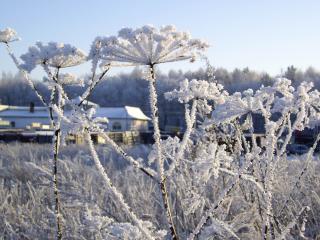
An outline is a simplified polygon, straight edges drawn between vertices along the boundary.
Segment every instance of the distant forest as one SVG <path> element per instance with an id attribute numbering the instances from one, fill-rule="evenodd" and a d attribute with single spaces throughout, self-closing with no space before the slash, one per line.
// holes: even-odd
<path id="1" fill-rule="evenodd" d="M 143 78 L 143 69 L 136 68 L 131 73 L 121 73 L 115 76 L 106 77 L 103 81 L 101 81 L 89 99 L 103 107 L 125 106 L 126 105 L 140 107 L 149 116 L 148 91 L 148 83 Z M 167 74 L 157 71 L 157 87 L 159 91 L 159 110 L 163 118 L 160 121 L 162 126 L 169 124 L 174 125 L 181 125 L 183 121 L 184 107 L 177 102 L 166 102 L 162 94 L 178 87 L 180 81 L 186 78 L 191 79 L 208 79 L 205 68 L 193 72 L 187 71 L 187 72 L 171 70 Z M 275 78 L 266 73 L 258 73 L 247 68 L 230 71 L 222 68 L 218 68 L 214 70 L 215 80 L 224 85 L 225 89 L 231 93 L 250 88 L 255 89 L 259 88 L 262 84 L 266 86 L 272 84 Z M 0 104 L 24 106 L 33 102 L 40 106 L 40 102 L 28 85 L 19 74 L 15 75 L 8 73 L 2 73 L 0 80 Z M 299 70 L 293 66 L 289 66 L 283 74 L 283 76 L 291 80 L 296 87 L 301 81 L 310 81 L 314 82 L 316 88 L 320 90 L 320 72 L 311 67 L 304 71 Z M 75 97 L 82 93 L 83 89 L 82 87 L 69 86 L 65 89 L 71 98 Z M 37 88 L 49 98 L 49 91 L 46 85 L 43 81 L 36 81 Z M 171 122 L 176 120 L 170 119 L 173 115 L 181 119 L 180 123 Z"/>

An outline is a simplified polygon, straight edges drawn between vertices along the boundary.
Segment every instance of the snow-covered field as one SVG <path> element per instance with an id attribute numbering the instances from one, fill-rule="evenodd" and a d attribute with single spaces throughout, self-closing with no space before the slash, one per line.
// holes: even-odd
<path id="1" fill-rule="evenodd" d="M 50 146 L 46 145 L 25 144 L 0 145 L 0 235 L 5 239 L 53 239 L 55 226 L 52 205 L 53 194 L 50 186 L 51 174 Z M 104 235 L 103 229 L 107 228 L 110 233 L 120 233 L 122 228 L 128 228 L 123 222 L 129 221 L 116 202 L 112 199 L 104 187 L 103 180 L 97 171 L 88 150 L 85 146 L 70 145 L 62 148 L 59 164 L 59 187 L 62 207 L 64 239 L 114 239 L 109 235 Z M 98 147 L 99 155 L 112 181 L 123 194 L 125 199 L 139 217 L 144 220 L 152 222 L 158 229 L 165 228 L 166 220 L 161 205 L 161 198 L 158 185 L 138 171 L 129 166 L 123 159 L 106 147 Z M 241 184 L 224 203 L 216 214 L 232 227 L 232 231 L 238 234 L 241 239 L 255 239 L 254 225 L 259 223 L 259 209 L 252 207 L 251 202 L 256 196 L 250 194 L 250 185 Z M 295 191 L 290 200 L 291 208 L 298 208 L 302 205 L 308 205 L 312 209 L 308 213 L 305 235 L 313 239 L 320 235 L 320 167 L 319 160 L 313 161 L 299 184 L 299 191 Z M 303 166 L 305 155 L 296 160 L 290 161 L 280 166 L 282 174 L 277 174 L 274 198 L 274 213 L 281 207 L 300 171 Z M 192 203 L 186 205 L 182 198 L 176 199 L 176 193 L 179 187 L 184 185 L 184 179 L 178 179 L 176 186 L 170 185 L 174 219 L 182 236 L 194 228 L 202 215 L 201 211 L 189 214 Z M 210 184 L 207 184 L 207 196 L 213 200 L 223 189 L 223 185 L 227 183 L 229 178 L 227 175 L 222 175 L 217 179 L 210 179 Z M 145 156 L 150 150 L 148 146 L 140 145 L 128 150 L 135 156 Z M 218 237 L 226 230 L 222 227 L 216 227 L 215 239 L 224 239 Z M 292 232 L 296 239 L 302 239 L 298 235 L 299 229 L 293 228 Z M 129 239 L 139 238 L 134 228 Z M 111 217 L 122 224 L 111 223 L 107 216 Z M 283 221 L 291 222 L 291 218 Z M 213 229 L 204 229 L 209 232 Z"/>

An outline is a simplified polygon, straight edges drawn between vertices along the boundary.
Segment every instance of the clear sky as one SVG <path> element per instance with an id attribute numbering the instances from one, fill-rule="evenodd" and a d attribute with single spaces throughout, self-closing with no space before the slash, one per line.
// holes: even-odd
<path id="1" fill-rule="evenodd" d="M 208 55 L 211 62 L 215 67 L 223 67 L 229 69 L 248 67 L 253 70 L 270 72 L 273 76 L 279 73 L 290 64 L 302 69 L 312 66 L 320 70 L 320 1 L 316 0 L 241 0 L 218 0 L 163 0 L 159 1 L 155 0 L 85 0 L 0 0 L 0 29 L 12 26 L 23 40 L 12 44 L 18 56 L 26 51 L 28 47 L 37 41 L 54 41 L 70 43 L 88 52 L 92 40 L 98 35 L 114 35 L 121 27 L 138 27 L 148 23 L 157 26 L 173 24 L 180 30 L 191 32 L 192 36 L 207 40 L 211 45 Z M 0 71 L 16 71 L 6 54 L 4 46 L 0 46 Z M 178 69 L 194 69 L 200 65 L 182 64 L 178 63 L 163 67 L 163 71 L 169 68 Z M 89 66 L 83 66 L 76 70 L 80 73 L 84 73 Z M 38 78 L 41 73 L 37 70 L 33 75 Z"/>

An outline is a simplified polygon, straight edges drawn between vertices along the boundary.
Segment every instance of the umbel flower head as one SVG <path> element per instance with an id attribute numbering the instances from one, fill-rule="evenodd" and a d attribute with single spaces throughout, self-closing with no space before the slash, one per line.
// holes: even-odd
<path id="1" fill-rule="evenodd" d="M 58 84 L 65 86 L 71 86 L 69 85 L 78 86 L 84 86 L 84 80 L 80 78 L 79 79 L 76 75 L 68 73 L 63 73 L 65 74 L 60 74 L 58 79 L 56 80 Z M 53 85 L 50 86 L 56 86 L 56 82 L 51 82 L 49 78 L 44 78 L 44 81 L 48 82 L 48 83 Z"/>
<path id="2" fill-rule="evenodd" d="M 30 72 L 38 65 L 46 65 L 51 67 L 60 68 L 64 68 L 73 66 L 78 65 L 82 63 L 86 60 L 86 54 L 81 50 L 69 44 L 58 43 L 54 42 L 50 42 L 47 44 L 43 44 L 42 42 L 38 42 L 33 46 L 29 47 L 28 52 L 24 54 L 20 57 L 24 63 L 20 66 L 27 71 Z"/>
<path id="3" fill-rule="evenodd" d="M 6 28 L 6 29 L 0 31 L 0 42 L 5 43 L 7 43 L 19 40 L 19 37 L 18 39 L 16 31 L 10 28 Z"/>
<path id="4" fill-rule="evenodd" d="M 186 103 L 193 99 L 197 99 L 212 100 L 219 103 L 223 103 L 224 101 L 225 96 L 227 96 L 227 92 L 223 91 L 223 85 L 212 82 L 210 82 L 203 80 L 199 80 L 193 79 L 190 81 L 187 79 L 183 80 L 185 81 L 180 82 L 180 89 L 178 90 L 174 89 L 173 91 L 165 93 L 165 98 L 168 100 L 172 100 L 176 98 L 177 98 L 179 102 L 184 103 Z"/>
<path id="5" fill-rule="evenodd" d="M 189 60 L 193 61 L 197 55 L 201 54 L 201 52 L 208 48 L 208 44 L 198 39 L 192 39 L 189 33 L 177 31 L 175 27 L 170 25 L 162 27 L 159 29 L 149 25 L 148 25 L 135 29 L 128 28 L 124 28 L 119 31 L 118 36 L 106 37 L 98 37 L 94 40 L 89 57 L 91 59 L 95 59 L 98 55 L 100 59 L 104 60 L 103 64 L 122 65 L 152 65 L 162 63 L 184 60 Z"/>
<path id="6" fill-rule="evenodd" d="M 67 73 L 63 74 L 62 73 L 59 77 L 58 82 L 59 82 L 63 85 L 76 85 L 83 86 L 84 82 L 83 79 L 81 79 L 77 78 L 77 76 L 73 74 Z"/>

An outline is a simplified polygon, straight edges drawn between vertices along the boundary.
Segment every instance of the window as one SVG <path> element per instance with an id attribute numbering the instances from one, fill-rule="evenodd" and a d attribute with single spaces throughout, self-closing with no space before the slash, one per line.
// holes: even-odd
<path id="1" fill-rule="evenodd" d="M 120 122 L 114 122 L 112 125 L 112 130 L 121 130 L 122 127 Z"/>

